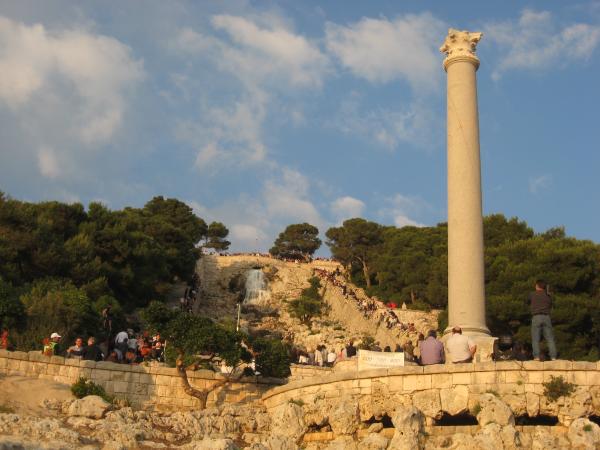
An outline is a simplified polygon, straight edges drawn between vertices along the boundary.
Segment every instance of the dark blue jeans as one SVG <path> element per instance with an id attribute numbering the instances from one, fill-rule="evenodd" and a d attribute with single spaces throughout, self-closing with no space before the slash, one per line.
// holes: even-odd
<path id="1" fill-rule="evenodd" d="M 540 340 L 542 333 L 548 347 L 550 359 L 556 359 L 557 355 L 556 347 L 553 333 L 551 320 L 549 315 L 539 314 L 532 317 L 531 331 L 533 355 L 534 358 L 539 358 L 540 350 Z"/>

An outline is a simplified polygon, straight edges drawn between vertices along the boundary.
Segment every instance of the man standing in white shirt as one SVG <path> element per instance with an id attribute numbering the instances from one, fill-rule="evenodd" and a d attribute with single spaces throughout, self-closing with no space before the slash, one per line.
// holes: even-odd
<path id="1" fill-rule="evenodd" d="M 452 363 L 468 363 L 472 361 L 477 349 L 476 345 L 469 337 L 462 335 L 462 330 L 458 325 L 452 328 L 452 335 L 446 340 L 446 346 L 447 354 L 449 354 L 449 358 Z"/>

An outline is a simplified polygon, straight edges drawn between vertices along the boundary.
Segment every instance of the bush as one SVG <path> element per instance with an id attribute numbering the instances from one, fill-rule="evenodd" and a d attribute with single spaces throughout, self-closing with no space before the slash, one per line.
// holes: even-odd
<path id="1" fill-rule="evenodd" d="M 288 304 L 288 309 L 291 315 L 305 324 L 309 324 L 312 318 L 320 315 L 324 305 L 319 290 L 321 286 L 320 281 L 316 276 L 309 279 L 310 287 L 303 290 L 299 298 L 291 301 Z"/>
<path id="2" fill-rule="evenodd" d="M 544 394 L 551 402 L 555 402 L 557 400 L 561 397 L 567 397 L 571 395 L 575 390 L 575 384 L 568 382 L 566 382 L 562 376 L 551 376 L 550 381 L 543 383 L 544 389 Z"/>
<path id="3" fill-rule="evenodd" d="M 262 376 L 267 376 L 271 377 L 284 378 L 290 375 L 290 362 L 288 350 L 285 345 L 281 340 L 262 338 L 257 338 L 252 344 L 252 348 L 257 354 L 255 359 L 256 369 Z"/>
<path id="4" fill-rule="evenodd" d="M 76 398 L 80 399 L 91 395 L 95 395 L 99 396 L 109 403 L 113 403 L 113 397 L 107 394 L 103 387 L 91 381 L 84 377 L 80 377 L 71 387 L 71 391 Z"/>

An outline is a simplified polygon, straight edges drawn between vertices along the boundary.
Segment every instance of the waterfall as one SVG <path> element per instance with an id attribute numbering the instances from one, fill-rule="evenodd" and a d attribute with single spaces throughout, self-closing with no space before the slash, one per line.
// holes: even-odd
<path id="1" fill-rule="evenodd" d="M 253 269 L 248 271 L 245 286 L 245 293 L 244 304 L 262 304 L 270 298 L 270 296 L 264 274 L 261 269 Z"/>

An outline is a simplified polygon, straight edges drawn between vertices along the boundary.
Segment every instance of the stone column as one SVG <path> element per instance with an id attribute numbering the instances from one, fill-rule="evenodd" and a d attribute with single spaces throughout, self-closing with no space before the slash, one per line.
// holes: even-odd
<path id="1" fill-rule="evenodd" d="M 476 77 L 479 61 L 475 53 L 476 45 L 483 34 L 450 29 L 443 45 L 439 50 L 447 55 L 443 64 L 447 74 L 447 148 L 448 170 L 448 296 L 449 326 L 447 334 L 453 326 L 460 325 L 464 334 L 486 336 L 490 335 L 485 319 L 484 258 L 479 134 Z"/>

